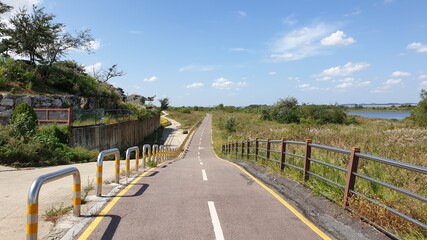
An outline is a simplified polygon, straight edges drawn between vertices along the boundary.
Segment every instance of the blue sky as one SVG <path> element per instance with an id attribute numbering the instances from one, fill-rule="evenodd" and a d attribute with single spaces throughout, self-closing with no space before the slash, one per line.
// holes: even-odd
<path id="1" fill-rule="evenodd" d="M 36 3 L 56 15 L 56 21 L 64 23 L 69 31 L 90 28 L 94 39 L 94 54 L 72 52 L 67 56 L 90 68 L 102 66 L 106 68 L 116 63 L 126 76 L 110 80 L 113 85 L 123 88 L 126 94 L 155 95 L 159 98 L 168 97 L 173 106 L 212 106 L 222 103 L 228 105 L 243 106 L 251 104 L 272 104 L 282 97 L 294 96 L 302 103 L 330 104 L 359 103 L 418 102 L 421 88 L 427 89 L 427 0 L 386 0 L 332 1 L 304 0 L 295 1 L 219 0 L 144 1 L 140 0 L 116 1 L 108 0 L 74 1 L 44 0 L 10 0 L 5 2 L 18 6 L 30 5 Z"/>

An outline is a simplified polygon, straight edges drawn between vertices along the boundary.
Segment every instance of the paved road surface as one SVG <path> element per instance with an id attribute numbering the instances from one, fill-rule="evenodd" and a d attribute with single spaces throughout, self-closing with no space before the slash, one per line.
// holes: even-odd
<path id="1" fill-rule="evenodd" d="M 308 223 L 304 223 L 277 199 L 242 171 L 228 162 L 216 158 L 212 150 L 211 141 L 211 117 L 208 116 L 196 132 L 190 145 L 189 150 L 185 158 L 181 160 L 167 163 L 153 170 L 140 180 L 133 183 L 129 190 L 120 198 L 115 198 L 106 208 L 110 207 L 115 204 L 110 210 L 99 215 L 81 235 L 81 239 L 195 239 L 317 239 L 328 238 L 320 230 Z"/>

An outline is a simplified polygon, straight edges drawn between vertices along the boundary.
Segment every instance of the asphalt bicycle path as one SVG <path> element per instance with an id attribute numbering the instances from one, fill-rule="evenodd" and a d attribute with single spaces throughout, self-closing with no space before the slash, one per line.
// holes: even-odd
<path id="1" fill-rule="evenodd" d="M 331 239 L 291 207 L 281 198 L 258 180 L 240 168 L 227 161 L 217 158 L 213 153 L 211 141 L 211 116 L 208 115 L 195 133 L 184 158 L 178 161 L 167 162 L 138 178 L 120 193 L 121 197 L 115 197 L 81 233 L 78 239 L 218 239 Z"/>

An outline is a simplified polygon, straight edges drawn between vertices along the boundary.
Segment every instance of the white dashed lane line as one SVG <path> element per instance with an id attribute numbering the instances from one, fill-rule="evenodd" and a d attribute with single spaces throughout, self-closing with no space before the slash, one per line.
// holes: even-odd
<path id="1" fill-rule="evenodd" d="M 220 222 L 217 213 L 214 202 L 212 201 L 208 201 L 208 204 L 211 217 L 213 226 L 214 227 L 215 239 L 218 240 L 224 240 L 224 238 Z"/>
<path id="2" fill-rule="evenodd" d="M 205 181 L 209 180 L 207 179 L 207 175 L 205 169 L 202 169 L 202 176 L 204 181 Z"/>

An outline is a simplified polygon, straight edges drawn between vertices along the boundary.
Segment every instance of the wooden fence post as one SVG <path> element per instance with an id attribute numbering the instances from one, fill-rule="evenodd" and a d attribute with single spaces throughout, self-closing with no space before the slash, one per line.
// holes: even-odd
<path id="1" fill-rule="evenodd" d="M 306 148 L 304 162 L 304 169 L 303 178 L 304 182 L 308 181 L 309 177 L 308 171 L 309 172 L 310 170 L 310 162 L 309 158 L 311 158 L 311 146 L 309 144 L 313 143 L 311 139 L 307 139 L 305 144 Z"/>
<path id="2" fill-rule="evenodd" d="M 247 160 L 249 160 L 250 152 L 250 141 L 248 140 L 246 147 L 246 156 Z"/>
<path id="3" fill-rule="evenodd" d="M 237 160 L 238 156 L 238 146 L 239 146 L 237 141 L 236 140 L 235 147 L 235 157 Z"/>
<path id="4" fill-rule="evenodd" d="M 281 171 L 284 171 L 285 167 L 285 162 L 286 154 L 285 156 L 286 150 L 286 145 L 285 140 L 283 137 L 281 140 L 281 148 L 280 153 L 281 151 L 280 158 L 280 167 Z"/>
<path id="5" fill-rule="evenodd" d="M 258 144 L 258 138 L 256 138 L 255 141 L 255 162 L 257 162 L 258 158 L 258 146 L 259 142 Z"/>
<path id="6" fill-rule="evenodd" d="M 241 144 L 241 157 L 243 161 L 244 156 L 245 142 L 242 141 Z"/>
<path id="7" fill-rule="evenodd" d="M 268 162 L 270 158 L 270 150 L 271 146 L 270 139 L 267 139 L 266 148 L 266 162 Z"/>
<path id="8" fill-rule="evenodd" d="M 342 208 L 346 208 L 348 205 L 348 199 L 351 193 L 354 189 L 356 177 L 356 176 L 353 174 L 357 172 L 359 157 L 355 155 L 359 153 L 360 153 L 360 149 L 353 146 L 352 151 L 347 168 L 347 175 L 345 189 Z"/>

